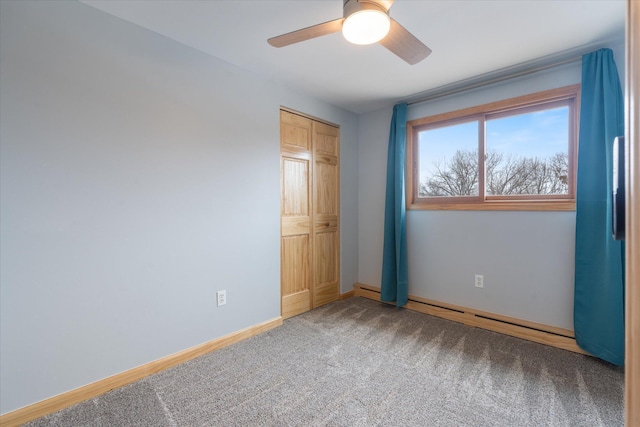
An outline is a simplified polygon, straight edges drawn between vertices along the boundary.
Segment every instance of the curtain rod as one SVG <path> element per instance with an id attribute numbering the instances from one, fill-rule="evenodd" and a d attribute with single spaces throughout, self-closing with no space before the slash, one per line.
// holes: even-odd
<path id="1" fill-rule="evenodd" d="M 474 89 L 480 87 L 496 83 L 527 75 L 579 61 L 582 59 L 582 55 L 569 57 L 560 61 L 532 67 L 528 67 L 521 65 L 505 68 L 492 72 L 435 88 L 431 90 L 424 92 L 416 98 L 411 98 L 405 101 L 409 105 L 420 103 L 447 96 Z"/>
<path id="2" fill-rule="evenodd" d="M 455 94 L 465 91 L 519 77 L 576 62 L 581 61 L 583 55 L 616 42 L 618 41 L 613 39 L 603 43 L 595 43 L 568 50 L 511 66 L 442 86 L 426 91 L 408 98 L 401 102 L 405 102 L 409 105 L 420 103 Z"/>

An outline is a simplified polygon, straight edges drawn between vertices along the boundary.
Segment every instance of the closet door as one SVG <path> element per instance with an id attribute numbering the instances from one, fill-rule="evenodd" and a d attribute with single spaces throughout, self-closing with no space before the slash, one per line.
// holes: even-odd
<path id="1" fill-rule="evenodd" d="M 281 298 L 281 313 L 284 319 L 309 310 L 312 306 L 312 239 L 312 167 L 312 120 L 283 111 L 281 111 Z"/>
<path id="2" fill-rule="evenodd" d="M 318 122 L 313 122 L 312 140 L 314 169 L 313 204 L 313 261 L 313 308 L 337 300 L 339 296 L 339 135 L 338 128 Z"/>
<path id="3" fill-rule="evenodd" d="M 285 111 L 281 111 L 281 311 L 283 318 L 291 317 L 339 298 L 339 128 Z"/>

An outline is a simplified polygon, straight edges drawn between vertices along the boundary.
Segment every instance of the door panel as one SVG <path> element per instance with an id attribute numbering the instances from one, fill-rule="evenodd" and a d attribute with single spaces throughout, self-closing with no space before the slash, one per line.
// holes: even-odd
<path id="1" fill-rule="evenodd" d="M 282 277 L 283 275 L 282 286 L 283 292 L 287 295 L 309 290 L 309 278 L 310 274 L 309 265 L 309 252 L 310 248 L 308 235 L 299 235 L 297 236 L 288 236 L 282 238 L 282 254 L 284 259 Z"/>
<path id="2" fill-rule="evenodd" d="M 312 184 L 311 139 L 312 121 L 306 118 L 282 111 L 281 116 L 281 298 L 281 315 L 285 318 L 310 310 L 312 303 L 312 243 L 313 239 L 312 228 Z"/>
<path id="3" fill-rule="evenodd" d="M 281 200 L 282 204 L 281 211 L 283 217 L 298 216 L 309 216 L 309 206 L 310 202 L 309 197 L 309 161 L 283 156 L 282 161 L 282 196 Z"/>
<path id="4" fill-rule="evenodd" d="M 339 161 L 338 128 L 314 121 L 312 131 L 312 142 L 315 185 L 313 187 L 313 209 L 314 221 L 313 240 L 313 261 L 313 304 L 314 308 L 338 299 L 340 286 L 339 277 Z"/>
<path id="5" fill-rule="evenodd" d="M 299 217 L 293 216 L 295 217 L 286 217 L 282 218 L 281 223 L 281 236 L 288 236 L 304 234 L 308 236 L 311 227 L 310 220 L 308 216 L 303 216 Z"/>
<path id="6" fill-rule="evenodd" d="M 325 287 L 320 287 L 314 290 L 314 308 L 335 301 L 339 299 L 339 288 L 336 286 L 323 286 Z"/>
<path id="7" fill-rule="evenodd" d="M 338 155 L 338 135 L 337 128 L 321 123 L 316 123 L 316 143 L 315 150 L 317 154 L 328 154 L 337 157 Z"/>
<path id="8" fill-rule="evenodd" d="M 335 231 L 316 233 L 315 238 L 315 247 L 314 247 L 316 256 L 315 283 L 316 286 L 326 286 L 335 284 L 337 281 L 337 266 L 336 262 L 337 240 L 337 234 Z"/>
<path id="9" fill-rule="evenodd" d="M 321 160 L 316 160 L 316 183 L 317 187 L 316 200 L 316 214 L 321 215 L 330 215 L 336 218 L 337 214 L 337 207 L 338 203 L 337 196 L 338 187 L 337 184 L 338 176 L 337 165 Z"/>
<path id="10" fill-rule="evenodd" d="M 310 151 L 311 147 L 311 120 L 285 111 L 281 111 L 281 147 L 293 151 L 300 149 L 303 151 Z"/>
<path id="11" fill-rule="evenodd" d="M 310 287 L 310 266 L 309 257 L 310 253 L 309 234 L 304 235 L 290 236 L 282 238 L 282 316 L 286 318 L 307 311 L 311 308 Z"/>
<path id="12" fill-rule="evenodd" d="M 282 297 L 282 307 L 281 316 L 285 319 L 305 312 L 311 310 L 310 303 L 310 290 L 306 290 L 298 293 L 292 294 L 287 295 Z"/>

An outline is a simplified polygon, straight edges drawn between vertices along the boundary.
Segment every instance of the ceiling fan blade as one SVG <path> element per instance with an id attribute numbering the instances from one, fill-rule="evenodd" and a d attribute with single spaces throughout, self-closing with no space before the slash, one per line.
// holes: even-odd
<path id="1" fill-rule="evenodd" d="M 377 0 L 376 2 L 385 8 L 386 11 L 388 12 L 394 1 L 395 0 Z"/>
<path id="2" fill-rule="evenodd" d="M 269 44 L 275 47 L 282 47 L 314 38 L 341 31 L 344 18 L 337 19 L 298 30 L 271 38 L 267 40 Z"/>
<path id="3" fill-rule="evenodd" d="M 413 65 L 425 59 L 432 51 L 412 34 L 391 17 L 391 27 L 388 35 L 379 42 L 379 43 L 411 65 Z"/>

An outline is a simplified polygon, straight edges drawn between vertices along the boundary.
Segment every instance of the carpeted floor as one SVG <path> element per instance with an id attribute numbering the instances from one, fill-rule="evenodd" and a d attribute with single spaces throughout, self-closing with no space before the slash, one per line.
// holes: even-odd
<path id="1" fill-rule="evenodd" d="M 360 298 L 349 298 L 287 320 L 282 327 L 191 361 L 28 424 L 34 426 L 507 426 L 623 426 L 623 370 L 593 358 L 467 326 Z"/>

